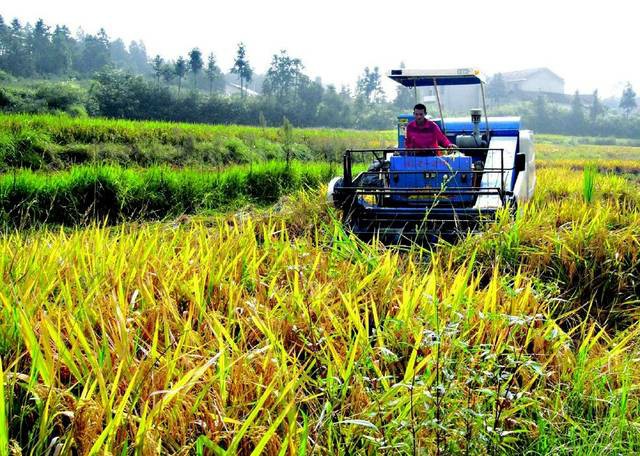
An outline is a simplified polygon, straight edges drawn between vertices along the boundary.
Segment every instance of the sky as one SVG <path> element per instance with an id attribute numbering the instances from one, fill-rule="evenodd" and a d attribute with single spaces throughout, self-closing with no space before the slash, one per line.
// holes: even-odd
<path id="1" fill-rule="evenodd" d="M 324 84 L 347 85 L 352 87 L 364 68 L 378 66 L 384 74 L 404 61 L 407 68 L 434 69 L 465 67 L 478 68 L 487 74 L 546 66 L 565 80 L 565 93 L 591 93 L 597 88 L 601 97 L 620 94 L 628 80 L 640 94 L 640 65 L 637 52 L 640 3 L 618 0 L 599 1 L 549 0 L 524 1 L 491 0 L 421 1 L 337 0 L 311 1 L 303 0 L 183 1 L 114 0 L 106 1 L 84 0 L 4 0 L 0 13 L 7 22 L 16 17 L 23 22 L 34 22 L 41 17 L 48 25 L 65 24 L 74 32 L 80 27 L 87 33 L 95 33 L 103 26 L 112 39 L 119 37 L 126 41 L 143 40 L 150 56 L 157 54 L 170 59 L 186 54 L 195 46 L 205 53 L 214 52 L 223 71 L 228 71 L 232 64 L 238 42 L 245 42 L 250 63 L 259 74 L 265 72 L 274 54 L 285 48 L 291 56 L 301 58 L 307 74 L 313 78 L 319 76 Z M 383 85 L 389 96 L 393 96 L 395 83 L 387 79 Z"/>

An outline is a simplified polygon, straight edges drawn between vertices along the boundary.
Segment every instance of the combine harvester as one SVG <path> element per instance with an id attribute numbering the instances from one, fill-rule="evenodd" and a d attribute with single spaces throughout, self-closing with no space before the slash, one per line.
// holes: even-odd
<path id="1" fill-rule="evenodd" d="M 485 81 L 479 71 L 471 69 L 441 70 L 436 71 L 399 69 L 390 71 L 389 77 L 404 86 L 413 89 L 417 98 L 417 87 L 433 87 L 441 117 L 434 120 L 456 149 L 438 150 L 447 155 L 439 156 L 437 149 L 408 149 L 404 147 L 407 124 L 413 120 L 413 115 L 399 115 L 398 120 L 398 147 L 389 149 L 346 150 L 343 157 L 343 176 L 332 179 L 328 187 L 328 201 L 342 210 L 344 225 L 365 241 L 375 237 L 387 243 L 401 243 L 406 241 L 433 242 L 439 238 L 452 239 L 476 231 L 483 221 L 494 219 L 497 212 L 505 207 L 515 212 L 517 204 L 531 199 L 536 184 L 535 161 L 532 132 L 520 129 L 520 117 L 488 117 L 486 112 Z M 471 109 L 470 118 L 444 118 L 438 88 L 457 85 L 480 85 L 483 109 Z M 354 174 L 354 166 L 370 163 L 371 158 L 375 160 L 367 171 Z"/>

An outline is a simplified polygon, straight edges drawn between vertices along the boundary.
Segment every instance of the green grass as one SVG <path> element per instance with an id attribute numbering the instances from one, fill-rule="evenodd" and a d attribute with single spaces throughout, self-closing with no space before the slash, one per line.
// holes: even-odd
<path id="1" fill-rule="evenodd" d="M 5 405 L 7 401 L 4 389 L 5 380 L 1 356 L 0 358 L 0 456 L 9 456 L 9 424 L 7 418 L 7 413 L 5 409 Z"/>
<path id="2" fill-rule="evenodd" d="M 285 135 L 283 129 L 228 125 L 213 125 L 144 121 L 134 121 L 47 115 L 0 115 L 0 168 L 27 167 L 34 169 L 59 169 L 87 163 L 146 167 L 163 164 L 178 166 L 217 166 L 238 163 L 285 159 L 286 153 L 284 149 Z M 394 146 L 396 142 L 396 130 L 376 132 L 332 129 L 293 129 L 290 150 L 294 159 L 340 162 L 343 151 L 349 148 L 377 148 Z M 555 135 L 535 135 L 537 159 L 545 161 L 588 160 L 625 162 L 640 161 L 640 147 L 632 141 L 597 141 L 593 138 L 578 138 Z"/>
<path id="3" fill-rule="evenodd" d="M 536 142 L 536 157 L 541 160 L 555 161 L 556 160 L 587 160 L 610 161 L 632 161 L 636 162 L 640 161 L 640 147 L 634 146 L 593 145 L 577 145 L 555 144 L 540 143 Z"/>
<path id="4" fill-rule="evenodd" d="M 622 146 L 627 146 L 640 147 L 640 140 L 636 139 L 609 137 L 587 136 L 576 136 L 552 134 L 536 134 L 536 140 L 540 143 L 571 146 L 582 145 L 599 145 Z"/>
<path id="5" fill-rule="evenodd" d="M 29 167 L 33 169 L 57 169 L 85 163 L 101 163 L 144 166 L 167 164 L 183 166 L 206 165 L 219 165 L 285 159 L 285 135 L 283 129 L 227 125 L 210 125 L 162 122 L 117 120 L 94 118 L 72 118 L 67 115 L 0 115 L 0 168 Z M 294 129 L 286 144 L 293 159 L 305 160 L 340 161 L 342 153 L 348 148 L 377 148 L 391 146 L 395 140 L 395 131 L 378 132 L 324 129 Z"/>
<path id="6" fill-rule="evenodd" d="M 132 169 L 110 166 L 77 166 L 70 170 L 53 173 L 40 173 L 24 170 L 6 174 L 0 177 L 0 219 L 6 227 L 25 228 L 45 224 L 77 225 L 96 220 L 107 220 L 111 223 L 127 220 L 161 219 L 181 215 L 235 209 L 247 204 L 265 205 L 274 203 L 282 196 L 305 188 L 315 188 L 342 171 L 336 167 L 325 163 L 293 162 L 288 166 L 283 162 L 268 162 L 260 164 L 230 167 L 221 171 L 214 168 L 186 169 L 174 169 L 166 167 L 156 167 L 145 169 Z"/>

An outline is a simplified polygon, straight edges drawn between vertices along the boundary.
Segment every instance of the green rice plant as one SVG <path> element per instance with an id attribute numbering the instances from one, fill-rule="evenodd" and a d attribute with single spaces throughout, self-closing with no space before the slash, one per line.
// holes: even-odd
<path id="1" fill-rule="evenodd" d="M 230 125 L 212 125 L 163 122 L 148 122 L 47 115 L 1 114 L 0 119 L 0 129 L 7 140 L 0 139 L 0 157 L 5 156 L 4 166 L 14 167 L 19 166 L 59 168 L 83 161 L 88 150 L 97 152 L 90 157 L 101 163 L 148 166 L 168 163 L 176 165 L 250 163 L 258 161 L 291 159 L 334 161 L 347 148 L 387 147 L 395 143 L 394 131 L 377 132 L 325 129 L 292 129 L 288 136 L 283 136 L 280 129 Z M 288 155 L 284 150 L 285 142 L 287 147 Z"/>
<path id="2" fill-rule="evenodd" d="M 595 191 L 595 185 L 597 177 L 598 172 L 597 167 L 593 164 L 589 164 L 585 166 L 583 173 L 583 197 L 587 203 L 592 203 Z"/>
<path id="3" fill-rule="evenodd" d="M 110 166 L 77 166 L 68 171 L 45 174 L 23 171 L 16 172 L 0 177 L 0 213 L 6 226 L 23 227 L 41 224 L 57 224 L 70 225 L 85 224 L 93 220 L 107 220 L 114 223 L 120 220 L 143 219 L 159 219 L 207 211 L 222 211 L 237 208 L 246 204 L 269 205 L 283 196 L 302 189 L 315 188 L 332 177 L 335 170 L 328 164 L 292 162 L 288 167 L 285 162 L 268 162 L 254 165 L 233 167 L 220 171 L 216 169 L 174 169 L 162 166 L 139 170 Z"/>
<path id="4" fill-rule="evenodd" d="M 2 359 L 0 357 L 0 456 L 9 456 L 9 424 L 7 418 L 6 401 L 6 397 L 4 389 L 5 380 L 5 376 L 2 363 Z"/>

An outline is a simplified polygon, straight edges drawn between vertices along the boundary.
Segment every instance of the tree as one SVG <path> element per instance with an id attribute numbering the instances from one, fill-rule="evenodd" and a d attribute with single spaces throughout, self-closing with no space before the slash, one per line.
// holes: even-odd
<path id="1" fill-rule="evenodd" d="M 0 57 L 4 55 L 6 51 L 6 43 L 8 32 L 8 28 L 1 14 L 0 17 Z"/>
<path id="2" fill-rule="evenodd" d="M 401 109 L 410 109 L 415 103 L 415 98 L 413 94 L 411 89 L 402 85 L 403 84 L 399 84 L 396 88 L 396 95 L 393 104 L 396 108 Z M 404 62 L 400 62 L 400 68 L 402 69 L 406 68 Z"/>
<path id="3" fill-rule="evenodd" d="M 237 52 L 233 67 L 230 70 L 232 74 L 237 74 L 240 80 L 241 92 L 241 96 L 244 96 L 245 85 L 243 84 L 250 82 L 253 76 L 253 71 L 246 56 L 246 49 L 244 43 L 240 42 L 238 46 Z"/>
<path id="4" fill-rule="evenodd" d="M 147 54 L 145 44 L 141 41 L 132 41 L 129 45 L 129 52 L 132 69 L 136 72 L 142 74 L 148 74 L 150 69 L 149 64 L 149 58 Z"/>
<path id="5" fill-rule="evenodd" d="M 636 94 L 631 85 L 628 81 L 625 88 L 623 91 L 619 106 L 624 112 L 627 118 L 631 112 L 637 107 L 636 98 Z"/>
<path id="6" fill-rule="evenodd" d="M 175 68 L 175 63 L 166 63 L 168 64 L 163 64 L 161 70 L 161 74 L 164 81 L 168 84 L 176 77 Z"/>
<path id="7" fill-rule="evenodd" d="M 72 66 L 74 53 L 77 45 L 76 41 L 72 38 L 69 29 L 65 26 L 56 26 L 51 39 L 51 60 L 55 63 L 54 74 L 65 74 L 69 72 Z"/>
<path id="8" fill-rule="evenodd" d="M 570 115 L 570 123 L 569 128 L 574 132 L 579 134 L 584 131 L 585 122 L 584 109 L 580 95 L 578 90 L 576 90 L 572 101 Z"/>
<path id="9" fill-rule="evenodd" d="M 27 28 L 23 28 L 18 19 L 13 19 L 11 23 L 10 27 L 6 28 L 5 42 L 4 46 L 5 50 L 2 61 L 3 65 L 2 69 L 17 76 L 29 77 L 33 74 L 34 68 L 34 64 L 31 51 L 30 52 L 27 40 L 28 33 Z"/>
<path id="10" fill-rule="evenodd" d="M 334 85 L 328 85 L 323 95 L 322 100 L 318 106 L 317 111 L 317 116 L 316 121 L 319 126 L 328 127 L 347 127 L 351 126 L 350 112 L 351 98 L 338 93 Z"/>
<path id="11" fill-rule="evenodd" d="M 303 79 L 303 75 L 302 70 L 304 66 L 299 58 L 292 58 L 288 55 L 286 50 L 281 50 L 279 55 L 274 54 L 263 85 L 263 94 L 270 96 L 274 96 L 277 100 L 282 101 L 287 98 L 290 98 L 292 94 L 296 92 Z"/>
<path id="12" fill-rule="evenodd" d="M 112 63 L 117 67 L 124 69 L 134 70 L 133 69 L 130 56 L 124 43 L 122 39 L 118 38 L 110 43 L 110 55 Z"/>
<path id="13" fill-rule="evenodd" d="M 197 77 L 198 73 L 202 70 L 203 66 L 202 53 L 198 48 L 193 48 L 189 53 L 189 68 L 193 75 L 193 88 L 195 92 L 197 83 Z"/>
<path id="14" fill-rule="evenodd" d="M 74 63 L 76 70 L 81 73 L 88 75 L 100 70 L 112 61 L 110 60 L 109 39 L 104 29 L 101 29 L 97 35 L 84 35 L 81 44 L 82 49 L 79 57 Z"/>
<path id="15" fill-rule="evenodd" d="M 161 77 L 164 64 L 164 60 L 163 59 L 160 55 L 156 55 L 153 60 L 152 62 L 152 66 L 156 80 L 157 87 L 158 85 L 159 87 L 160 77 Z"/>
<path id="16" fill-rule="evenodd" d="M 224 89 L 224 81 L 222 73 L 219 67 L 217 66 L 215 57 L 213 53 L 210 53 L 208 57 L 207 66 L 205 71 L 207 78 L 209 82 L 209 95 L 212 95 L 215 83 L 216 87 L 216 91 Z"/>
<path id="17" fill-rule="evenodd" d="M 35 71 L 41 75 L 45 75 L 53 73 L 55 68 L 55 63 L 52 59 L 52 47 L 50 29 L 43 21 L 41 18 L 36 23 L 29 40 L 29 46 L 33 56 Z"/>
<path id="18" fill-rule="evenodd" d="M 603 106 L 599 99 L 597 88 L 593 93 L 593 98 L 592 103 L 589 110 L 589 117 L 591 121 L 596 121 L 599 116 L 603 115 L 605 111 Z"/>
<path id="19" fill-rule="evenodd" d="M 546 98 L 542 94 L 539 94 L 534 102 L 533 109 L 533 123 L 535 127 L 541 130 L 545 130 L 548 126 L 549 122 L 549 116 Z"/>
<path id="20" fill-rule="evenodd" d="M 181 90 L 181 83 L 187 72 L 187 62 L 181 55 L 175 63 L 174 70 L 175 74 L 178 78 L 178 94 Z"/>
<path id="21" fill-rule="evenodd" d="M 106 70 L 101 72 L 96 73 L 95 78 L 96 83 L 92 91 L 92 95 L 99 107 L 101 114 L 106 116 L 120 118 L 139 119 L 145 117 L 142 113 L 146 106 L 141 100 L 138 94 L 144 90 L 145 83 L 140 76 L 134 76 L 121 70 Z"/>
<path id="22" fill-rule="evenodd" d="M 392 104 L 397 108 L 402 109 L 411 109 L 415 103 L 415 98 L 413 94 L 411 89 L 400 84 L 396 89 L 396 96 Z"/>
<path id="23" fill-rule="evenodd" d="M 501 101 L 505 98 L 507 90 L 505 82 L 503 77 L 501 73 L 497 73 L 492 77 L 487 85 L 487 96 L 491 99 L 495 101 L 496 105 L 499 105 Z"/>
<path id="24" fill-rule="evenodd" d="M 346 100 L 350 100 L 352 96 L 351 90 L 349 86 L 345 85 L 342 85 L 341 88 L 339 95 Z"/>
<path id="25" fill-rule="evenodd" d="M 296 94 L 295 99 L 298 106 L 291 109 L 292 113 L 296 113 L 297 123 L 300 125 L 307 125 L 311 126 L 315 124 L 319 106 L 323 97 L 324 89 L 318 77 L 315 81 L 311 81 L 306 75 L 301 75 L 299 80 L 296 84 Z"/>
<path id="26" fill-rule="evenodd" d="M 259 114 L 259 118 L 258 122 L 260 127 L 264 130 L 267 128 L 267 122 L 265 117 L 263 111 L 260 111 Z"/>
<path id="27" fill-rule="evenodd" d="M 8 49 L 8 45 L 9 29 L 6 24 L 1 14 L 0 17 L 0 69 L 5 68 L 5 60 Z"/>
<path id="28" fill-rule="evenodd" d="M 378 67 L 374 67 L 373 72 L 367 66 L 362 75 L 358 80 L 356 86 L 356 96 L 359 101 L 367 103 L 377 103 L 384 102 L 385 95 L 381 83 L 381 77 Z"/>

